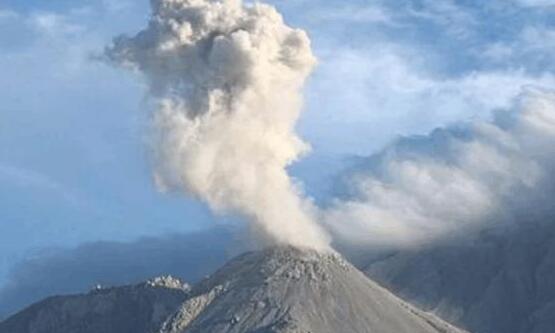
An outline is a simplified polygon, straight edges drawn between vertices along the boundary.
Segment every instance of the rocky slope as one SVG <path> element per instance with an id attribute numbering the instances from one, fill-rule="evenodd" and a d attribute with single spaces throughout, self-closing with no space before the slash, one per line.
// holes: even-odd
<path id="1" fill-rule="evenodd" d="M 163 322 L 187 297 L 189 287 L 172 278 L 158 278 L 138 285 L 104 289 L 99 287 L 87 294 L 80 295 L 51 297 L 33 305 L 0 323 L 0 333 L 7 333 L 150 333 L 158 329 Z"/>
<path id="2" fill-rule="evenodd" d="M 400 296 L 417 304 L 427 310 L 432 311 L 454 323 L 476 333 L 551 333 L 555 331 L 555 224 L 551 223 L 540 224 L 531 222 L 506 230 L 490 230 L 472 239 L 456 240 L 417 250 L 401 252 L 381 260 L 370 263 L 365 269 L 366 273 L 383 284 Z"/>
<path id="3" fill-rule="evenodd" d="M 253 332 L 316 332 L 320 333 L 381 332 L 409 333 L 458 332 L 458 330 L 434 317 L 416 309 L 397 298 L 368 279 L 359 271 L 336 254 L 321 254 L 288 248 L 275 248 L 264 251 L 247 253 L 233 260 L 209 278 L 192 289 L 191 296 L 163 326 L 161 333 L 223 332 L 228 333 Z"/>
<path id="4" fill-rule="evenodd" d="M 377 332 L 384 333 L 456 333 L 461 331 L 429 314 L 423 312 L 402 301 L 372 281 L 337 254 L 321 254 L 289 248 L 274 248 L 263 251 L 247 253 L 234 259 L 210 277 L 201 282 L 189 291 L 178 284 L 172 285 L 152 283 L 135 286 L 94 291 L 86 295 L 51 298 L 30 307 L 0 324 L 0 333 L 85 333 L 92 332 L 115 333 L 190 333 L 199 332 L 224 333 L 263 332 L 304 333 L 312 332 L 325 333 Z"/>

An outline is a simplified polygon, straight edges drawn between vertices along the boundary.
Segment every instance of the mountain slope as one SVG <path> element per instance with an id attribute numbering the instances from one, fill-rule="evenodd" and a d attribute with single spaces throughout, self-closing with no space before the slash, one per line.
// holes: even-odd
<path id="1" fill-rule="evenodd" d="M 188 286 L 182 284 L 177 280 L 170 278 L 158 278 L 138 285 L 104 289 L 98 289 L 82 295 L 50 297 L 33 305 L 0 323 L 0 333 L 146 333 L 150 333 L 158 329 L 163 321 L 186 299 Z"/>
<path id="2" fill-rule="evenodd" d="M 507 230 L 490 230 L 470 240 L 454 240 L 425 248 L 398 253 L 385 259 L 371 263 L 365 270 L 368 275 L 384 284 L 400 296 L 455 323 L 476 333 L 553 333 L 555 325 L 555 224 L 529 222 Z"/>
<path id="3" fill-rule="evenodd" d="M 265 251 L 247 253 L 233 260 L 209 278 L 193 288 L 190 299 L 184 303 L 176 313 L 166 321 L 160 333 L 202 332 L 223 333 L 258 332 L 308 332 L 329 333 L 372 332 L 418 333 L 461 332 L 432 316 L 422 312 L 405 303 L 371 281 L 337 254 L 321 254 L 289 248 L 274 248 Z"/>

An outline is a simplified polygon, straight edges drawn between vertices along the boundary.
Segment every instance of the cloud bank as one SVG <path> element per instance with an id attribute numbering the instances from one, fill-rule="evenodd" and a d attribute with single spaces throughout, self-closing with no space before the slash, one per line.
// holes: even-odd
<path id="1" fill-rule="evenodd" d="M 516 3 L 526 7 L 555 7 L 555 1 L 551 0 L 516 0 Z"/>
<path id="2" fill-rule="evenodd" d="M 326 223 L 341 242 L 353 245 L 396 248 L 423 244 L 463 231 L 479 230 L 498 223 L 510 224 L 519 215 L 540 215 L 552 206 L 547 199 L 554 191 L 551 178 L 554 170 L 553 148 L 555 143 L 555 92 L 533 91 L 521 97 L 511 110 L 497 112 L 491 121 L 478 121 L 438 129 L 426 136 L 410 137 L 399 140 L 380 153 L 360 161 L 345 177 L 343 198 L 337 200 L 323 212 Z"/>

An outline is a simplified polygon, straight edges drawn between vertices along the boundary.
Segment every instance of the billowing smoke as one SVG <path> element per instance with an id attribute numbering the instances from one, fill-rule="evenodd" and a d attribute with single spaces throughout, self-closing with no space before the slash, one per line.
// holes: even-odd
<path id="1" fill-rule="evenodd" d="M 287 26 L 278 12 L 271 6 L 260 4 L 244 5 L 241 0 L 152 0 L 153 15 L 147 28 L 133 37 L 119 37 L 105 53 L 111 61 L 142 73 L 148 82 L 151 98 L 155 99 L 153 153 L 156 164 L 155 180 L 162 189 L 182 189 L 205 201 L 216 211 L 237 213 L 251 221 L 255 232 L 273 242 L 318 248 L 327 248 L 328 239 L 313 219 L 314 211 L 310 202 L 302 197 L 300 189 L 287 174 L 286 167 L 310 148 L 295 133 L 295 125 L 302 106 L 301 91 L 305 80 L 315 66 L 316 60 L 311 51 L 310 42 L 305 32 Z"/>
<path id="2" fill-rule="evenodd" d="M 495 225 L 527 222 L 553 216 L 553 205 L 552 200 L 555 190 L 552 179 L 555 169 L 555 93 L 539 91 L 531 91 L 516 102 L 516 106 L 511 110 L 497 112 L 491 121 L 478 121 L 436 130 L 428 136 L 404 138 L 392 144 L 379 154 L 361 160 L 345 177 L 343 196 L 335 201 L 324 213 L 326 223 L 341 242 L 351 245 L 393 248 L 418 245 L 449 236 L 489 228 Z"/>

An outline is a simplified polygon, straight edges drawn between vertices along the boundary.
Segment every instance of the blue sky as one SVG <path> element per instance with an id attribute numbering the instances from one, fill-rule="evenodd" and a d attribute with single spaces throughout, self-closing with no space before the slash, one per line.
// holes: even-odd
<path id="1" fill-rule="evenodd" d="M 0 5 L 0 174 L 0 286 L 5 279 L 11 266 L 24 258 L 43 255 L 50 248 L 76 246 L 84 242 L 99 240 L 134 240 L 141 236 L 190 231 L 226 221 L 213 215 L 200 203 L 175 195 L 158 193 L 152 184 L 144 136 L 147 116 L 144 111 L 143 85 L 138 78 L 93 60 L 115 35 L 138 31 L 148 19 L 148 0 L 34 1 L 4 0 Z M 306 108 L 298 129 L 313 146 L 313 155 L 292 170 L 306 182 L 307 192 L 319 196 L 325 189 L 322 183 L 333 169 L 347 156 L 372 154 L 399 135 L 423 134 L 439 126 L 462 120 L 490 117 L 492 111 L 510 106 L 515 98 L 531 87 L 555 88 L 555 1 L 543 0 L 440 1 L 436 0 L 348 1 L 272 0 L 291 24 L 308 30 L 321 63 L 306 88 Z"/>

